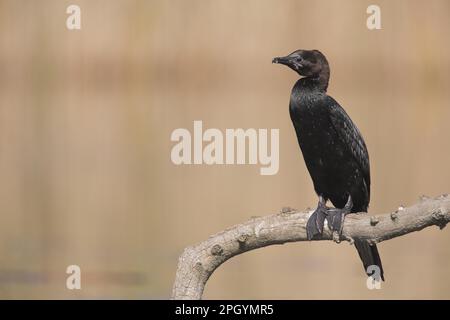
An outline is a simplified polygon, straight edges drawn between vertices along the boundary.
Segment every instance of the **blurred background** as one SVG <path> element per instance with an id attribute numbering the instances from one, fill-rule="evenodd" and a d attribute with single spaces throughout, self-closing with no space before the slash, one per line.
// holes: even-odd
<path id="1" fill-rule="evenodd" d="M 371 158 L 372 190 L 370 213 L 382 213 L 415 203 L 422 194 L 434 196 L 450 191 L 450 40 L 449 1 L 352 1 L 200 0 L 148 1 L 90 0 L 64 1 L 0 0 L 0 298 L 169 298 L 179 254 L 186 248 L 229 226 L 248 220 L 251 216 L 275 213 L 284 205 L 302 209 L 316 206 L 317 198 L 297 144 L 288 112 L 289 94 L 297 76 L 289 69 L 271 64 L 272 58 L 301 48 L 322 50 L 331 64 L 330 94 L 345 107 L 364 135 Z M 352 245 L 327 242 L 297 243 L 260 249 L 231 259 L 215 272 L 206 286 L 204 298 L 242 299 L 392 298 L 450 298 L 450 231 L 431 228 L 379 244 L 387 281 L 380 290 L 368 290 L 360 262 Z M 172 130 L 179 128 L 192 130 L 193 120 L 203 120 L 203 128 L 280 128 L 280 170 L 276 176 L 260 176 L 259 165 L 175 166 L 170 159 Z M 82 267 L 82 290 L 66 290 L 66 267 L 74 263 Z M 80 5 L 82 30 L 72 32 L 66 28 L 66 8 L 71 4 Z M 371 3 L 381 6 L 382 29 L 371 31 L 366 28 L 367 8 Z"/>

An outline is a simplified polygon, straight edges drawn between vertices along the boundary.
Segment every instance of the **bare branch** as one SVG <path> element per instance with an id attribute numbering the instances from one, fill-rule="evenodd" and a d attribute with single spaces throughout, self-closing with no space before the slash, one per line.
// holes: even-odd
<path id="1" fill-rule="evenodd" d="M 224 262 L 234 256 L 262 247 L 290 242 L 307 241 L 305 225 L 312 211 L 301 212 L 288 208 L 283 208 L 280 213 L 267 216 L 254 218 L 244 223 L 229 228 L 210 237 L 203 242 L 185 249 L 179 259 L 175 282 L 172 293 L 172 299 L 201 299 L 205 285 L 212 273 Z M 421 196 L 420 202 L 410 207 L 405 208 L 401 207 L 393 213 L 371 216 L 365 213 L 348 215 L 345 220 L 342 237 L 336 240 L 346 240 L 351 242 L 355 239 L 361 239 L 372 243 L 376 243 L 417 231 L 429 226 L 436 225 L 442 229 L 450 220 L 450 197 L 443 195 L 434 199 Z M 333 240 L 333 235 L 326 226 L 321 240 Z"/>

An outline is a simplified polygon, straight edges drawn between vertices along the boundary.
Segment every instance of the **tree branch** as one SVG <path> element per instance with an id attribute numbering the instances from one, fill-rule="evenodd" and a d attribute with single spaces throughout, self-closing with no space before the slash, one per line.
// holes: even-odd
<path id="1" fill-rule="evenodd" d="M 305 225 L 312 211 L 301 212 L 288 208 L 283 208 L 280 213 L 267 216 L 254 218 L 244 223 L 236 225 L 212 236 L 197 245 L 186 248 L 180 257 L 172 293 L 172 299 L 201 299 L 205 285 L 212 273 L 225 261 L 244 252 L 271 245 L 302 241 L 307 241 Z M 420 202 L 410 207 L 405 208 L 401 207 L 394 212 L 382 215 L 370 216 L 364 213 L 348 215 L 345 220 L 342 237 L 338 239 L 325 226 L 323 236 L 318 240 L 346 240 L 352 243 L 354 239 L 366 240 L 370 243 L 376 243 L 417 231 L 429 226 L 436 225 L 442 229 L 450 220 L 450 197 L 443 195 L 435 199 L 422 196 Z"/>

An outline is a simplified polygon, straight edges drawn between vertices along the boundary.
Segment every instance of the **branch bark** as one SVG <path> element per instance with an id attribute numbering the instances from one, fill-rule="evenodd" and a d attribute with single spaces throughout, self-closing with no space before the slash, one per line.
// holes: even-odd
<path id="1" fill-rule="evenodd" d="M 305 225 L 312 211 L 301 212 L 290 208 L 283 208 L 280 213 L 266 216 L 253 218 L 245 223 L 239 224 L 211 236 L 206 240 L 196 245 L 187 247 L 179 258 L 175 281 L 172 293 L 172 299 L 201 299 L 205 285 L 212 273 L 223 263 L 234 256 L 262 247 L 290 242 L 307 241 Z M 386 214 L 371 216 L 365 213 L 348 215 L 345 220 L 342 235 L 339 240 L 325 226 L 323 236 L 319 240 L 334 240 L 338 242 L 342 240 L 353 242 L 353 239 L 361 239 L 373 243 L 377 243 L 420 230 L 429 226 L 436 225 L 442 229 L 450 220 L 450 197 L 443 195 L 436 198 L 430 198 L 422 196 L 419 202 L 410 207 L 399 207 L 396 211 Z"/>

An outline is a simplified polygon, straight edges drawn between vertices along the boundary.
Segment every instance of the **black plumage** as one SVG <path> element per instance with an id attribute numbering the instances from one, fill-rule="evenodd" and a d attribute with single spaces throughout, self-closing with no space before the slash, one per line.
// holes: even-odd
<path id="1" fill-rule="evenodd" d="M 319 205 L 310 218 L 307 225 L 308 238 L 311 239 L 317 235 L 322 234 L 324 222 L 326 219 L 330 229 L 341 233 L 345 215 L 349 213 L 367 212 L 370 199 L 370 168 L 367 148 L 361 133 L 342 107 L 331 97 L 326 94 L 330 74 L 329 65 L 324 55 L 317 50 L 298 50 L 287 56 L 276 58 L 272 62 L 286 65 L 304 77 L 297 81 L 292 90 L 289 107 L 290 115 L 305 162 L 314 184 L 314 188 L 319 197 Z M 379 267 L 381 277 L 384 281 L 382 265 L 376 245 L 369 245 L 366 241 L 355 239 L 355 244 L 366 271 L 371 264 Z M 328 208 L 325 204 L 327 200 L 331 201 L 335 208 Z"/>

